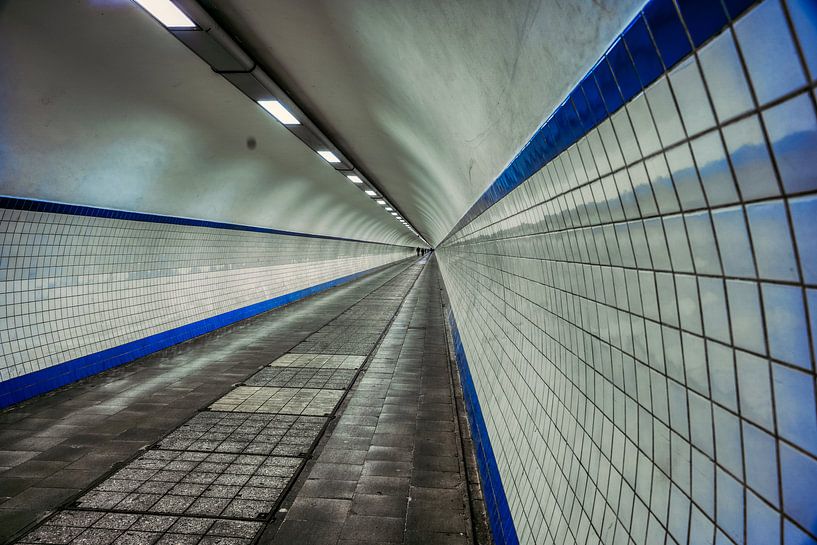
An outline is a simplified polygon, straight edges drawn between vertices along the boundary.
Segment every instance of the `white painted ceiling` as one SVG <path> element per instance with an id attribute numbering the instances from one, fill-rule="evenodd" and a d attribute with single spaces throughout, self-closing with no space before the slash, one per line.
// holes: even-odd
<path id="1" fill-rule="evenodd" d="M 130 0 L 0 0 L 0 193 L 408 244 L 416 240 L 371 200 L 208 67 Z M 633 16 L 644 0 L 199 0 L 383 190 L 432 245 L 442 239 Z M 249 136 L 259 143 L 253 151 L 245 145 Z"/>
<path id="2" fill-rule="evenodd" d="M 372 176 L 432 245 L 442 239 L 522 147 L 537 128 L 595 62 L 643 4 L 641 0 L 199 0 L 225 26 L 232 31 L 323 126 L 326 131 Z"/>
<path id="3" fill-rule="evenodd" d="M 418 245 L 416 237 L 276 121 L 211 69 L 131 0 L 0 0 L 0 194 L 220 221 L 384 242 Z M 255 150 L 247 147 L 249 136 L 257 140 Z"/>

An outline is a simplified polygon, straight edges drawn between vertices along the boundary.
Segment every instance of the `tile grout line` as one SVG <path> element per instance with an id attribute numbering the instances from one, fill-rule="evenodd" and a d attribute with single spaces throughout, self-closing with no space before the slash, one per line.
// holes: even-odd
<path id="1" fill-rule="evenodd" d="M 198 518 L 249 521 L 249 519 L 207 515 L 177 514 L 167 514 L 152 512 L 146 512 L 138 513 L 134 511 L 125 512 L 121 511 L 92 509 L 84 509 L 71 506 L 82 497 L 98 486 L 144 454 L 152 450 L 165 450 L 157 446 L 171 434 L 206 409 L 199 409 L 190 418 L 149 445 L 138 450 L 124 461 L 114 464 L 108 472 L 93 481 L 81 491 L 71 496 L 63 502 L 49 514 L 41 519 L 31 523 L 23 528 L 11 537 L 8 543 L 14 543 L 20 540 L 33 531 L 45 525 L 60 513 L 67 510 L 97 513 L 116 512 L 122 514 L 144 514 L 162 516 Z M 349 305 L 310 334 L 323 328 L 347 311 L 367 298 L 373 293 L 400 276 L 412 267 L 414 263 L 405 262 L 394 265 L 403 265 L 403 268 L 373 288 L 370 292 Z M 227 394 L 222 393 L 216 396 L 204 406 L 208 407 Z M 305 456 L 299 467 L 301 472 L 309 458 Z M 256 374 L 264 365 L 252 371 L 245 380 Z M 297 479 L 297 472 L 290 480 L 289 486 Z M 323 432 L 332 418 L 328 418 L 324 425 Z M 270 517 L 274 517 L 276 506 L 270 512 Z M 260 315 L 256 317 L 250 317 L 249 321 L 264 316 Z M 389 269 L 385 268 L 375 272 L 385 272 Z M 317 444 L 317 440 L 313 443 L 312 448 Z M 84 380 L 92 380 L 92 376 Z M 275 503 L 280 504 L 281 498 Z M 176 347 L 170 347 L 171 351 Z M 258 533 L 262 533 L 263 527 Z M 270 454 L 265 456 L 269 458 Z"/>
<path id="2" fill-rule="evenodd" d="M 311 469 L 317 461 L 316 454 L 322 441 L 328 440 L 331 436 L 332 430 L 342 415 L 346 401 L 361 377 L 367 369 L 372 357 L 377 353 L 384 339 L 403 306 L 407 296 L 416 284 L 417 280 L 425 269 L 425 265 L 423 265 L 395 311 L 384 328 L 375 346 L 368 354 L 341 398 L 337 403 L 331 415 L 315 441 L 304 463 L 291 481 L 286 491 L 282 496 L 272 517 L 258 533 L 251 544 L 255 545 L 263 540 L 274 540 L 281 523 L 286 519 L 286 514 L 282 519 L 277 519 L 276 514 L 285 504 L 289 506 L 295 501 L 298 492 L 308 478 L 307 465 Z M 403 274 L 419 264 L 415 263 L 402 270 Z M 298 491 L 294 488 L 299 484 Z M 358 302 L 363 302 L 368 296 Z M 354 308 L 354 304 L 348 308 Z"/>

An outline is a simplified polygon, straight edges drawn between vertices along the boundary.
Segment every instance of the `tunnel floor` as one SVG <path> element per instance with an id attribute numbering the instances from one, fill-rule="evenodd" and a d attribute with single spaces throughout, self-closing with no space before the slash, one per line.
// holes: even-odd
<path id="1" fill-rule="evenodd" d="M 472 516 L 460 418 L 444 322 L 441 286 L 434 258 L 391 265 L 348 284 L 20 404 L 0 414 L 0 542 L 67 544 L 205 544 L 473 543 Z"/>

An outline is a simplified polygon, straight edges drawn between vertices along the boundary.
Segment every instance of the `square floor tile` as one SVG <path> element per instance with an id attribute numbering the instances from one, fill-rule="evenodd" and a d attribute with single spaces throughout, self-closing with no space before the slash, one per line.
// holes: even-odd
<path id="1" fill-rule="evenodd" d="M 312 353 L 316 352 L 331 353 L 337 355 L 354 355 L 360 357 L 364 357 L 371 353 L 375 347 L 376 342 L 374 341 L 368 343 L 354 342 L 342 342 L 338 340 L 333 340 L 324 342 L 305 342 L 298 345 L 291 350 L 294 353 L 302 352 L 303 353 Z"/>
<path id="2" fill-rule="evenodd" d="M 249 519 L 263 518 L 270 513 L 304 460 L 299 458 L 238 454 L 206 453 L 155 449 L 148 451 L 115 473 L 77 500 L 78 508 L 137 513 L 178 514 Z"/>
<path id="3" fill-rule="evenodd" d="M 366 355 L 372 350 L 382 334 L 388 320 L 383 320 L 378 324 L 349 323 L 348 319 L 340 322 L 334 321 L 312 334 L 291 350 L 295 353 L 321 353 Z"/>
<path id="4" fill-rule="evenodd" d="M 361 367 L 365 361 L 366 357 L 364 356 L 329 354 L 309 353 L 290 353 L 282 356 L 270 364 L 269 367 L 315 367 L 323 369 L 357 369 Z"/>
<path id="5" fill-rule="evenodd" d="M 340 400 L 344 392 L 343 390 L 327 390 L 307 388 L 288 388 L 239 386 L 212 404 L 209 409 L 219 411 L 236 411 L 240 412 L 324 416 L 330 414 Z"/>
<path id="6" fill-rule="evenodd" d="M 284 415 L 261 413 L 256 414 L 215 411 L 206 411 L 198 414 L 164 438 L 158 446 L 164 449 L 210 452 L 239 453 L 290 456 L 301 456 L 307 453 L 323 428 L 328 419 L 324 417 Z"/>
<path id="7" fill-rule="evenodd" d="M 264 526 L 262 522 L 230 520 L 217 520 L 212 518 L 90 512 L 76 511 L 62 511 L 22 538 L 18 543 L 25 544 L 110 544 L 148 545 L 156 542 L 181 544 L 214 543 L 229 543 L 233 545 L 249 544 Z"/>
<path id="8" fill-rule="evenodd" d="M 273 367 L 269 366 L 262 369 L 244 382 L 245 385 L 252 386 L 333 389 L 345 389 L 349 387 L 357 372 L 357 369 L 307 367 Z"/>

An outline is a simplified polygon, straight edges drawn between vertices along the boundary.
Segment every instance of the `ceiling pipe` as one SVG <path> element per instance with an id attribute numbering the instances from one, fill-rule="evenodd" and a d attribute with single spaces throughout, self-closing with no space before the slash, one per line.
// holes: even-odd
<path id="1" fill-rule="evenodd" d="M 406 216 L 370 178 L 360 171 L 348 157 L 326 135 L 299 106 L 241 47 L 196 0 L 173 0 L 176 6 L 196 24 L 196 28 L 168 28 L 168 31 L 206 62 L 216 72 L 226 79 L 250 99 L 257 103 L 262 100 L 276 100 L 298 119 L 300 125 L 283 125 L 313 151 L 331 151 L 340 161 L 329 164 L 346 176 L 358 175 L 365 182 L 358 185 L 361 190 L 371 189 L 377 192 L 377 199 L 382 199 L 406 221 L 415 235 L 425 242 Z"/>

